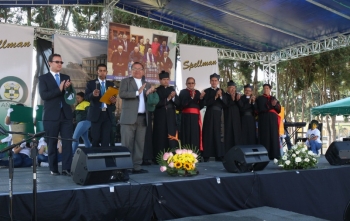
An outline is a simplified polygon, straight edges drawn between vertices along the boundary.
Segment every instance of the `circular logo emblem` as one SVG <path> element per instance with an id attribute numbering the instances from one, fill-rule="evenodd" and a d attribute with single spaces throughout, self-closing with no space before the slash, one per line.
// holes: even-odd
<path id="1" fill-rule="evenodd" d="M 28 97 L 28 92 L 29 94 L 28 88 L 25 82 L 21 79 L 17 77 L 13 76 L 8 76 L 1 79 L 0 80 L 0 100 L 4 101 L 10 101 L 24 104 Z"/>

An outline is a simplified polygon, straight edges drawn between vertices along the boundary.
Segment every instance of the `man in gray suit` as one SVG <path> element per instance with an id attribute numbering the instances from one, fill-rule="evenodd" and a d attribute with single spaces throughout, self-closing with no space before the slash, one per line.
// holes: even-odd
<path id="1" fill-rule="evenodd" d="M 148 171 L 141 168 L 147 124 L 152 122 L 147 122 L 148 111 L 146 109 L 146 103 L 147 95 L 154 92 L 154 88 L 149 83 L 144 80 L 144 68 L 142 64 L 138 62 L 134 62 L 131 68 L 132 72 L 132 77 L 126 78 L 122 80 L 120 86 L 119 95 L 122 100 L 122 109 L 120 121 L 121 129 L 121 142 L 123 146 L 127 147 L 130 151 L 132 156 L 133 164 L 133 174 L 143 173 L 147 173 Z"/>

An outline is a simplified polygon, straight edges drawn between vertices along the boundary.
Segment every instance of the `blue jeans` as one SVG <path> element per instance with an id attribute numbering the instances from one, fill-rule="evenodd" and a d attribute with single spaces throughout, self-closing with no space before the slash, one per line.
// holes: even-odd
<path id="1" fill-rule="evenodd" d="M 72 146 L 73 156 L 79 144 L 79 139 L 81 136 L 84 142 L 86 148 L 91 147 L 91 145 L 90 141 L 88 137 L 88 133 L 89 129 L 91 126 L 91 121 L 86 120 L 84 121 L 80 121 L 77 125 L 74 132 L 73 136 L 74 137 L 72 138 L 77 140 L 77 142 L 73 141 L 72 144 Z"/>
<path id="2" fill-rule="evenodd" d="M 40 164 L 42 162 L 48 162 L 48 156 L 46 156 L 43 154 L 38 154 L 37 156 L 38 164 Z M 57 158 L 57 162 L 61 162 L 62 160 L 62 154 L 60 153 L 58 153 Z"/>
<path id="3" fill-rule="evenodd" d="M 317 141 L 313 140 L 309 140 L 309 143 L 311 151 L 315 154 L 318 154 L 320 149 L 322 148 L 322 143 L 318 143 Z"/>
<path id="4" fill-rule="evenodd" d="M 13 159 L 14 167 L 18 168 L 19 167 L 28 167 L 32 166 L 32 158 L 31 158 L 25 154 L 21 153 L 15 154 L 13 152 Z M 9 166 L 9 161 L 7 160 L 1 160 L 0 162 L 0 166 Z"/>

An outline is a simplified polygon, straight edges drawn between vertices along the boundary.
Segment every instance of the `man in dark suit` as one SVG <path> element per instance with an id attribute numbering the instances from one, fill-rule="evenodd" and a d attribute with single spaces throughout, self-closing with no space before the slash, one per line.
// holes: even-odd
<path id="1" fill-rule="evenodd" d="M 91 125 L 92 147 L 100 147 L 99 142 L 103 148 L 109 146 L 110 140 L 110 133 L 112 125 L 113 117 L 115 117 L 112 113 L 115 109 L 116 96 L 109 97 L 111 104 L 108 104 L 100 102 L 100 99 L 109 87 L 113 87 L 115 85 L 111 82 L 106 80 L 107 70 L 107 66 L 104 64 L 98 64 L 97 69 L 98 79 L 92 80 L 87 83 L 85 94 L 85 99 L 90 102 L 90 105 L 87 116 L 87 120 L 91 120 Z"/>
<path id="2" fill-rule="evenodd" d="M 151 122 L 147 122 L 148 116 L 148 112 L 146 108 L 146 103 L 147 95 L 154 92 L 154 88 L 147 82 L 143 79 L 144 73 L 144 68 L 142 64 L 138 62 L 134 62 L 132 66 L 132 77 L 126 78 L 121 81 L 119 95 L 122 100 L 122 109 L 120 121 L 121 127 L 121 141 L 122 145 L 127 147 L 130 151 L 132 156 L 133 164 L 133 173 L 147 173 L 148 171 L 141 168 L 144 147 L 146 128 L 147 130 L 147 123 L 151 125 Z"/>
<path id="3" fill-rule="evenodd" d="M 53 54 L 49 56 L 50 72 L 39 77 L 39 94 L 44 101 L 43 118 L 44 130 L 46 131 L 46 135 L 52 137 L 56 137 L 60 134 L 62 141 L 62 175 L 66 175 L 70 176 L 70 171 L 72 159 L 72 141 L 67 139 L 72 139 L 73 132 L 72 113 L 70 105 L 66 103 L 64 97 L 66 90 L 71 84 L 69 76 L 60 73 L 63 64 L 61 56 L 58 54 Z M 59 175 L 57 157 L 57 139 L 48 139 L 48 148 L 49 166 L 52 175 Z"/>

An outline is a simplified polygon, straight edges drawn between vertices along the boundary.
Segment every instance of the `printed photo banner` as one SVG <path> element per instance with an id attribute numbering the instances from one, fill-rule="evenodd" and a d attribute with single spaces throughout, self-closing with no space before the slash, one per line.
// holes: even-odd
<path id="1" fill-rule="evenodd" d="M 170 73 L 170 84 L 175 85 L 176 40 L 176 33 L 143 28 L 114 23 L 110 23 L 109 26 L 108 59 L 108 79 L 120 80 L 131 75 L 131 65 L 135 62 L 140 62 L 143 64 L 145 71 L 145 76 L 147 81 L 153 83 L 159 83 L 159 79 L 158 74 L 163 70 Z"/>
<path id="2" fill-rule="evenodd" d="M 180 44 L 181 72 L 182 70 L 181 81 L 176 82 L 182 82 L 182 88 L 186 88 L 186 79 L 189 77 L 193 77 L 196 82 L 196 89 L 200 91 L 206 88 L 210 87 L 210 75 L 214 73 L 218 73 L 219 70 L 218 65 L 218 56 L 216 48 L 211 48 L 205 47 Z"/>
<path id="3" fill-rule="evenodd" d="M 77 93 L 81 91 L 85 92 L 86 84 L 87 80 L 93 79 L 96 77 L 97 73 L 96 69 L 97 65 L 101 63 L 106 64 L 107 57 L 106 52 L 108 41 L 106 40 L 91 39 L 75 37 L 60 35 L 56 34 L 54 37 L 54 53 L 61 55 L 64 63 L 63 67 L 61 72 L 70 76 L 72 82 L 75 89 Z"/>
<path id="4" fill-rule="evenodd" d="M 3 125 L 3 120 L 7 113 L 8 108 L 11 106 L 19 103 L 29 107 L 31 104 L 32 76 L 33 52 L 34 28 L 2 24 L 0 26 L 0 65 L 1 69 L 0 84 L 0 118 Z"/>

